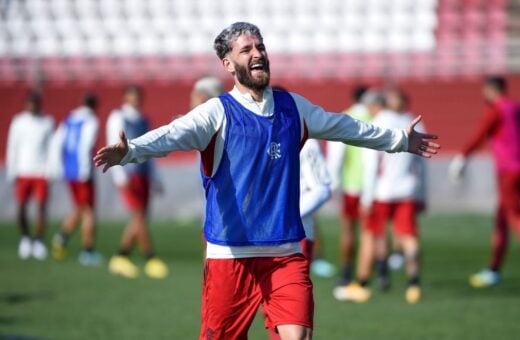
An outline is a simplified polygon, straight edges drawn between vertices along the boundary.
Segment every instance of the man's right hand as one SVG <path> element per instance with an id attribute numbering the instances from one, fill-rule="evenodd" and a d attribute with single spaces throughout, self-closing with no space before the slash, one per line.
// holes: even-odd
<path id="1" fill-rule="evenodd" d="M 129 149 L 128 145 L 128 141 L 123 130 L 119 132 L 120 142 L 116 144 L 106 146 L 100 149 L 94 157 L 93 159 L 96 167 L 103 167 L 102 171 L 105 172 L 111 167 L 115 165 L 119 165 L 121 161 L 127 153 Z"/>

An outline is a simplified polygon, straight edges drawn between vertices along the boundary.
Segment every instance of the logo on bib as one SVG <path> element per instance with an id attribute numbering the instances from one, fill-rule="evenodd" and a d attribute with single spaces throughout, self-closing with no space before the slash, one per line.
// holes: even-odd
<path id="1" fill-rule="evenodd" d="M 281 143 L 271 142 L 267 152 L 271 159 L 277 159 L 281 158 Z"/>

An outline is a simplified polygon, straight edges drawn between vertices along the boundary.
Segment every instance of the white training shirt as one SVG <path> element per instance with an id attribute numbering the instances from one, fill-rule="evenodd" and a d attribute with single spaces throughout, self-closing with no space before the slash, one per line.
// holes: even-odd
<path id="1" fill-rule="evenodd" d="M 361 203 L 363 207 L 368 208 L 372 205 L 373 201 L 392 202 L 407 199 L 411 199 L 424 202 L 426 193 L 425 188 L 425 163 L 422 157 L 410 153 L 390 154 L 367 149 L 363 150 L 364 184 L 361 199 Z M 384 110 L 377 114 L 372 122 L 374 125 L 395 128 L 405 127 L 414 120 L 414 116 L 409 113 L 400 113 L 389 110 Z M 423 127 L 420 123 L 417 127 L 417 131 L 424 131 Z"/>
<path id="2" fill-rule="evenodd" d="M 48 115 L 42 114 L 35 114 L 25 111 L 15 115 L 11 123 L 8 134 L 6 158 L 6 175 L 8 181 L 12 181 L 18 177 L 26 177 L 47 178 L 48 174 L 48 148 L 54 127 L 54 119 Z"/>
<path id="3" fill-rule="evenodd" d="M 93 174 L 93 167 L 92 152 L 98 136 L 99 125 L 99 121 L 93 110 L 85 106 L 81 106 L 71 112 L 68 118 L 74 121 L 84 121 L 81 127 L 80 139 L 77 142 L 77 151 L 79 167 L 78 172 L 78 180 L 83 182 L 92 178 Z M 62 158 L 62 150 L 67 134 L 66 125 L 63 121 L 59 126 L 52 139 L 49 157 L 52 177 L 57 178 L 62 178 L 64 173 Z"/>
<path id="4" fill-rule="evenodd" d="M 213 98 L 195 108 L 185 115 L 168 124 L 151 131 L 140 137 L 129 141 L 129 151 L 122 161 L 121 166 L 130 162 L 141 162 L 153 157 L 162 157 L 173 151 L 192 150 L 204 151 L 215 136 L 215 142 L 212 175 L 216 172 L 221 160 L 224 146 L 226 119 L 223 106 L 218 98 Z M 355 120 L 344 114 L 330 113 L 311 103 L 304 97 L 291 93 L 297 107 L 302 124 L 301 135 L 304 139 L 304 126 L 306 126 L 309 138 L 323 139 L 340 141 L 355 145 L 396 152 L 406 151 L 408 147 L 408 138 L 405 130 L 391 130 L 381 128 Z M 225 246 L 213 244 L 208 241 L 206 256 L 212 258 L 278 257 L 291 255 L 301 251 L 299 243 L 295 242 L 271 246 Z M 249 93 L 242 94 L 236 87 L 230 93 L 240 104 L 250 111 L 258 115 L 266 117 L 272 116 L 274 112 L 274 102 L 271 87 L 264 90 L 262 102 L 256 102 Z"/>
<path id="5" fill-rule="evenodd" d="M 315 240 L 314 223 L 313 214 L 331 197 L 330 178 L 324 158 L 318 140 L 310 139 L 305 144 L 300 153 L 300 214 L 307 239 L 311 240 Z"/>

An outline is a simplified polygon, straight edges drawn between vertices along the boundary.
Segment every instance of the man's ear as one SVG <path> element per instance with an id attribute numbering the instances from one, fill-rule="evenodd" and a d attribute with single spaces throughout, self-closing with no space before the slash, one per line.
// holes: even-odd
<path id="1" fill-rule="evenodd" d="M 226 71 L 233 74 L 235 71 L 234 65 L 229 58 L 225 57 L 226 58 L 222 59 L 222 63 Z"/>

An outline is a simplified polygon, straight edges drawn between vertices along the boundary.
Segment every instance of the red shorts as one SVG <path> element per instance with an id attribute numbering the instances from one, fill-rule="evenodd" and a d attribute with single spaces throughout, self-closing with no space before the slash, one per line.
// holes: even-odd
<path id="1" fill-rule="evenodd" d="M 126 186 L 121 188 L 120 190 L 122 198 L 126 205 L 128 209 L 132 211 L 139 210 L 145 210 L 148 208 L 150 189 L 150 184 L 148 176 L 144 175 L 136 174 L 132 174 L 129 178 L 128 182 Z"/>
<path id="2" fill-rule="evenodd" d="M 41 204 L 47 202 L 48 196 L 48 183 L 46 179 L 42 178 L 18 177 L 16 180 L 16 184 L 15 193 L 18 204 L 25 204 L 29 200 L 31 196 L 34 196 L 37 201 Z"/>
<path id="3" fill-rule="evenodd" d="M 204 269 L 202 300 L 202 325 L 199 339 L 247 339 L 247 332 L 261 303 L 266 317 L 265 323 L 266 328 L 274 328 L 279 325 L 288 324 L 300 325 L 313 328 L 313 315 L 314 307 L 312 285 L 309 275 L 307 261 L 301 253 L 285 257 L 265 257 L 234 259 L 206 259 Z"/>
<path id="4" fill-rule="evenodd" d="M 360 197 L 356 195 L 352 195 L 344 193 L 343 196 L 342 213 L 344 217 L 353 220 L 358 220 L 360 217 Z"/>
<path id="5" fill-rule="evenodd" d="M 510 227 L 516 229 L 516 233 L 520 235 L 520 172 L 499 172 L 497 178 L 498 178 L 499 200 L 499 208 L 503 210 L 509 222 Z"/>
<path id="6" fill-rule="evenodd" d="M 385 202 L 375 201 L 372 206 L 371 212 L 366 216 L 364 225 L 366 229 L 370 231 L 375 235 L 379 236 L 384 234 L 386 225 L 388 221 L 393 221 L 394 232 L 399 235 L 417 236 L 417 221 L 416 217 L 420 210 L 419 204 L 412 200 L 403 200 L 405 201 Z"/>
<path id="7" fill-rule="evenodd" d="M 75 181 L 68 181 L 69 188 L 76 206 L 85 206 L 94 207 L 94 185 L 92 180 L 89 180 L 85 182 Z"/>

